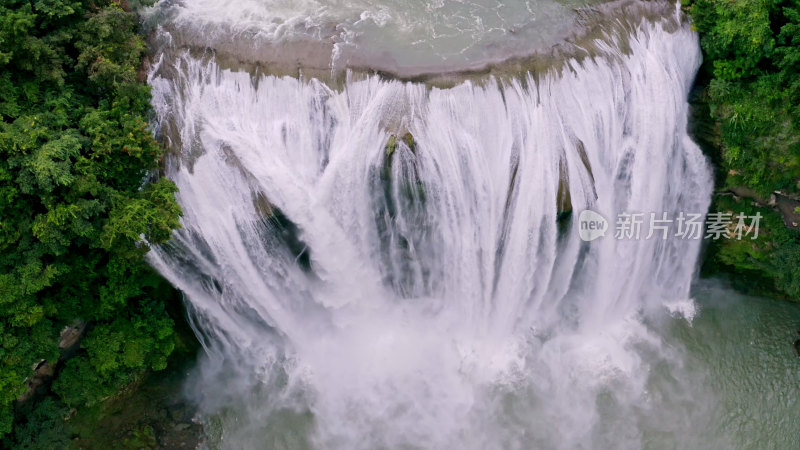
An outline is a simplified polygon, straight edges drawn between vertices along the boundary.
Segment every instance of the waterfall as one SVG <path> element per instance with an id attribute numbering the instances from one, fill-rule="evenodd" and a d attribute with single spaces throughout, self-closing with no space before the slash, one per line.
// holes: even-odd
<path id="1" fill-rule="evenodd" d="M 680 306 L 691 311 L 690 287 L 701 241 L 669 238 L 614 239 L 616 215 L 626 212 L 706 213 L 712 186 L 709 165 L 687 134 L 687 96 L 701 58 L 696 34 L 671 20 L 639 20 L 625 38 L 596 39 L 592 57 L 566 58 L 559 67 L 507 77 L 490 77 L 438 87 L 351 72 L 336 83 L 223 67 L 212 54 L 177 48 L 158 56 L 149 78 L 160 132 L 173 148 L 167 174 L 178 186 L 184 224 L 170 243 L 151 250 L 150 263 L 185 294 L 195 328 L 206 354 L 190 392 L 206 413 L 222 421 L 220 445 L 227 448 L 397 449 L 642 448 L 647 432 L 637 415 L 657 414 L 658 401 L 648 390 L 648 375 L 658 364 L 681 365 L 680 357 L 649 325 Z M 590 208 L 610 221 L 606 236 L 588 243 L 579 239 L 577 214 Z"/>

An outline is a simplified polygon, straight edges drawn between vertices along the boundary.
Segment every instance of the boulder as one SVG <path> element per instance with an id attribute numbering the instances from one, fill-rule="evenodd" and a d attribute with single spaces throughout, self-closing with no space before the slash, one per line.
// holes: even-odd
<path id="1" fill-rule="evenodd" d="M 64 328 L 61 333 L 58 348 L 63 351 L 70 350 L 78 344 L 86 329 L 86 322 L 79 320 Z"/>
<path id="2" fill-rule="evenodd" d="M 26 392 L 21 395 L 17 400 L 19 402 L 23 402 L 31 398 L 37 391 L 40 387 L 45 385 L 50 382 L 55 372 L 55 364 L 42 359 L 32 367 L 33 375 L 25 380 L 25 384 L 27 388 Z"/>

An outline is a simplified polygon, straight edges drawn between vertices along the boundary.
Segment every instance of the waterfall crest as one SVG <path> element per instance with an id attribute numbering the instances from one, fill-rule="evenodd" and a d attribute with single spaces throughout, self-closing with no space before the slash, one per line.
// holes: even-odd
<path id="1" fill-rule="evenodd" d="M 334 89 L 323 82 L 222 69 L 213 58 L 179 50 L 160 58 L 149 76 L 160 129 L 175 151 L 167 175 L 178 184 L 184 224 L 171 242 L 150 252 L 150 263 L 184 293 L 207 354 L 197 376 L 196 395 L 205 412 L 228 417 L 221 440 L 225 447 L 324 448 L 641 448 L 644 430 L 631 416 L 653 408 L 647 389 L 648 373 L 656 361 L 679 359 L 648 327 L 648 320 L 668 313 L 676 302 L 686 303 L 701 241 L 675 239 L 616 240 L 613 235 L 614 219 L 621 212 L 705 213 L 713 184 L 706 159 L 687 135 L 687 95 L 701 58 L 696 36 L 685 23 L 678 27 L 642 20 L 630 34 L 621 53 L 618 42 L 595 42 L 610 56 L 567 60 L 563 68 L 506 80 L 467 81 L 446 89 L 370 76 L 350 77 Z M 610 234 L 591 243 L 579 240 L 577 214 L 590 208 L 610 220 Z"/>

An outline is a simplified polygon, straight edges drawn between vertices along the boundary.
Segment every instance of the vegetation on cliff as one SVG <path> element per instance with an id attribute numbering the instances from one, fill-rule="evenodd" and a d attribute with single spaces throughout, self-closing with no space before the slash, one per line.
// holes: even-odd
<path id="1" fill-rule="evenodd" d="M 143 255 L 149 250 L 139 236 L 154 244 L 165 241 L 179 224 L 180 210 L 174 198 L 175 186 L 166 179 L 154 177 L 163 151 L 148 131 L 149 89 L 138 77 L 145 45 L 137 32 L 138 20 L 116 0 L 0 0 L 0 284 L 0 435 L 5 446 L 44 446 L 36 440 L 46 439 L 50 448 L 66 436 L 64 417 L 116 394 L 147 371 L 163 369 L 177 342 L 167 302 L 174 292 L 144 264 Z M 68 359 L 62 332 L 63 328 L 75 324 L 86 333 Z M 30 393 L 37 367 L 40 376 L 53 378 L 51 393 Z M 25 396 L 39 397 L 24 415 L 18 399 Z"/>
<path id="2" fill-rule="evenodd" d="M 716 123 L 712 142 L 719 152 L 718 160 L 722 174 L 720 181 L 724 189 L 746 187 L 750 198 L 716 197 L 713 208 L 719 211 L 760 213 L 766 217 L 761 226 L 761 237 L 755 241 L 724 240 L 713 244 L 709 260 L 712 266 L 721 265 L 738 273 L 746 273 L 763 281 L 758 288 L 776 289 L 794 300 L 800 300 L 800 244 L 797 231 L 786 229 L 792 226 L 792 213 L 782 216 L 768 205 L 770 196 L 777 192 L 789 199 L 800 197 L 800 61 L 800 3 L 796 0 L 694 0 L 686 2 L 700 38 L 705 57 L 704 74 L 709 80 L 705 94 L 710 116 Z M 753 204 L 754 199 L 762 199 L 759 206 Z"/>

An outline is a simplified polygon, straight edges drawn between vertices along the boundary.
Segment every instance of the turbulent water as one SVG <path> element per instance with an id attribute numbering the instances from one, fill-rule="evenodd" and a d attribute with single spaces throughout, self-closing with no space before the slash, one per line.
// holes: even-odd
<path id="1" fill-rule="evenodd" d="M 167 175 L 178 184 L 184 224 L 171 243 L 151 251 L 151 263 L 185 294 L 206 353 L 191 394 L 203 410 L 216 447 L 237 448 L 401 449 L 630 448 L 726 448 L 732 440 L 685 431 L 706 421 L 718 402 L 687 364 L 686 349 L 664 337 L 665 322 L 690 321 L 696 312 L 690 289 L 701 241 L 677 239 L 616 240 L 612 233 L 591 243 L 579 240 L 577 213 L 590 208 L 612 219 L 622 212 L 705 213 L 712 188 L 711 170 L 698 147 L 687 137 L 687 95 L 701 59 L 697 38 L 673 7 L 661 21 L 626 17 L 625 36 L 609 33 L 592 40 L 581 58 L 566 58 L 549 69 L 458 83 L 446 89 L 355 72 L 333 83 L 221 67 L 213 52 L 197 48 L 227 44 L 227 52 L 264 38 L 276 48 L 299 37 L 328 41 L 319 23 L 350 34 L 342 41 L 369 54 L 389 46 L 391 61 L 420 67 L 418 42 L 425 42 L 439 65 L 455 52 L 476 59 L 509 35 L 509 20 L 535 31 L 540 17 L 558 9 L 568 15 L 549 26 L 565 27 L 571 10 L 558 3 L 419 2 L 375 4 L 248 2 L 234 8 L 221 1 L 201 0 L 157 8 L 159 49 L 150 76 L 160 135 L 174 148 Z M 384 10 L 387 30 L 379 32 L 362 23 Z M 428 16 L 429 22 L 402 21 L 402 11 Z M 452 41 L 436 41 L 449 26 L 459 29 Z M 330 62 L 334 67 L 339 50 L 331 47 Z M 360 22 L 345 19 L 361 9 Z M 470 29 L 471 16 L 485 28 Z M 418 28 L 397 32 L 407 22 Z"/>

